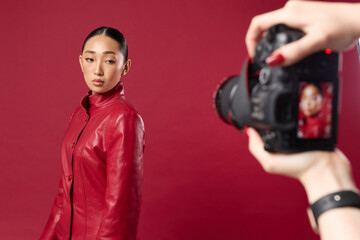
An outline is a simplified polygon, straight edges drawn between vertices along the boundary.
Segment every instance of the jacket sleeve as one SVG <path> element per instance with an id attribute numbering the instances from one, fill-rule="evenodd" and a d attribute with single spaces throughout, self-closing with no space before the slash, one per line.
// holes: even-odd
<path id="1" fill-rule="evenodd" d="M 106 158 L 107 170 L 105 200 L 104 208 L 99 230 L 96 239 L 99 240 L 135 240 L 136 238 L 141 202 L 141 191 L 143 167 L 142 166 L 143 162 L 144 136 L 144 129 L 141 117 L 135 112 L 129 112 L 118 117 L 113 125 L 108 127 L 111 131 L 107 146 L 107 160 Z"/>
<path id="2" fill-rule="evenodd" d="M 61 213 L 62 209 L 63 199 L 63 192 L 62 179 L 60 180 L 59 189 L 55 199 L 50 216 L 40 238 L 40 240 L 57 240 L 55 231 L 56 230 L 56 226 L 60 218 Z"/>

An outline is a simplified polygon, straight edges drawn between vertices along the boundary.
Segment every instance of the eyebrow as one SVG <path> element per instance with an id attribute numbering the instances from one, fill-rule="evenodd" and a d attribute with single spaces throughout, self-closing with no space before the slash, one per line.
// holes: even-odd
<path id="1" fill-rule="evenodd" d="M 112 51 L 106 51 L 102 53 L 105 54 L 112 54 L 116 55 L 116 53 Z M 86 50 L 85 53 L 89 53 L 94 54 L 96 53 L 96 51 L 90 50 Z"/>

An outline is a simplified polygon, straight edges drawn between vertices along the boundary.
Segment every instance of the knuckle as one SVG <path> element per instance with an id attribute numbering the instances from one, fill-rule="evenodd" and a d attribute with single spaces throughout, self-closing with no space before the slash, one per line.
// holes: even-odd
<path id="1" fill-rule="evenodd" d="M 302 11 L 302 6 L 300 2 L 299 1 L 295 1 L 291 0 L 289 1 L 285 4 L 284 9 L 285 10 L 284 12 L 290 16 L 288 17 L 294 17 L 294 15 L 299 14 L 300 11 Z"/>
<path id="2" fill-rule="evenodd" d="M 256 26 L 259 21 L 259 16 L 254 16 L 256 17 L 253 17 L 251 21 L 250 26 Z"/>
<path id="3" fill-rule="evenodd" d="M 298 6 L 298 1 L 294 1 L 290 0 L 291 1 L 287 1 L 285 5 L 285 8 L 290 9 L 296 9 Z"/>
<path id="4" fill-rule="evenodd" d="M 270 161 L 265 161 L 267 162 L 263 162 L 262 166 L 265 172 L 270 173 L 274 173 L 275 171 L 275 165 Z"/>

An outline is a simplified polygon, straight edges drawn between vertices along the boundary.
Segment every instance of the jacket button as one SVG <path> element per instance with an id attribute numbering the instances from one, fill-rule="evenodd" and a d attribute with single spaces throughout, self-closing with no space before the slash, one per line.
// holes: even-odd
<path id="1" fill-rule="evenodd" d="M 72 148 L 76 147 L 75 146 L 75 142 L 72 143 Z"/>
<path id="2" fill-rule="evenodd" d="M 71 181 L 72 179 L 72 175 L 69 175 L 68 177 L 68 181 Z"/>

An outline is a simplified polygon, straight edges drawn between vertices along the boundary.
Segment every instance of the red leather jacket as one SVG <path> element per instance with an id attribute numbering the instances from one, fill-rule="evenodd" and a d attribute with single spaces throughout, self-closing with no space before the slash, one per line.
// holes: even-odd
<path id="1" fill-rule="evenodd" d="M 48 221 L 40 239 L 45 240 L 49 239 L 96 240 L 104 239 L 109 240 L 135 240 L 137 231 L 141 200 L 142 164 L 144 141 L 144 128 L 143 121 L 131 104 L 125 100 L 121 83 L 114 88 L 103 94 L 95 94 L 84 97 L 81 103 L 82 106 L 77 108 L 71 116 L 69 126 L 63 141 L 61 154 L 62 158 L 62 176 L 59 187 L 59 191 L 57 195 Z"/>

